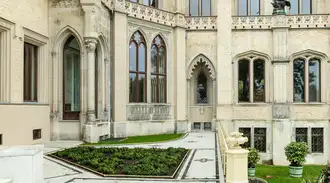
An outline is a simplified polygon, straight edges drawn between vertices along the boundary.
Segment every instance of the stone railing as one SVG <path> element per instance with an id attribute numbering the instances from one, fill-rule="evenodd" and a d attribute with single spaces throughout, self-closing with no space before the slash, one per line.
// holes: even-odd
<path id="1" fill-rule="evenodd" d="M 270 29 L 279 25 L 280 26 L 286 26 L 290 28 L 325 28 L 323 27 L 329 28 L 329 15 L 327 14 L 317 14 L 313 15 L 292 15 L 274 16 L 270 15 L 266 16 L 233 16 L 232 19 L 232 29 Z"/>
<path id="2" fill-rule="evenodd" d="M 126 13 L 131 17 L 142 19 L 152 22 L 165 25 L 171 26 L 175 26 L 175 22 L 174 13 L 169 12 L 140 4 L 135 3 L 127 1 L 126 2 Z"/>
<path id="3" fill-rule="evenodd" d="M 187 29 L 194 30 L 216 30 L 217 28 L 217 18 L 216 16 L 204 17 L 195 17 L 189 16 L 184 19 L 186 19 L 186 23 Z"/>
<path id="4" fill-rule="evenodd" d="M 127 107 L 127 116 L 128 120 L 132 121 L 143 120 L 155 121 L 156 120 L 165 120 L 172 119 L 172 105 L 170 104 L 128 104 Z"/>
<path id="5" fill-rule="evenodd" d="M 218 139 L 221 155 L 221 159 L 222 167 L 224 175 L 226 174 L 226 152 L 229 148 L 228 147 L 227 141 L 226 140 L 228 136 L 227 135 L 221 123 L 221 122 L 218 121 L 217 124 L 217 133 Z"/>

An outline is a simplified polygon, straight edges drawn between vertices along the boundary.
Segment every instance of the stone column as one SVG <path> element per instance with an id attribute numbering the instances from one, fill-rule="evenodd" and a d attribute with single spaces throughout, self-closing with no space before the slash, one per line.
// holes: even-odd
<path id="1" fill-rule="evenodd" d="M 213 87 L 213 106 L 212 121 L 212 130 L 216 130 L 216 124 L 217 118 L 216 120 L 217 103 L 216 96 L 217 98 L 216 91 L 216 79 L 214 79 L 216 78 L 212 79 Z"/>
<path id="2" fill-rule="evenodd" d="M 110 102 L 111 86 L 110 81 L 111 83 L 110 76 L 110 62 L 108 58 L 105 58 L 104 60 L 105 82 L 105 102 L 104 117 L 109 123 L 110 119 Z"/>
<path id="3" fill-rule="evenodd" d="M 274 90 L 273 96 L 274 100 L 273 109 L 273 123 L 272 127 L 273 131 L 273 149 L 277 149 L 273 153 L 273 163 L 276 165 L 286 165 L 287 161 L 285 155 L 284 149 L 287 144 L 291 142 L 292 130 L 292 124 L 290 120 L 290 107 L 287 102 L 291 101 L 292 96 L 288 94 L 288 87 L 289 62 L 287 53 L 288 31 L 289 26 L 286 23 L 286 19 L 285 15 L 278 15 L 274 17 L 273 28 L 273 50 L 274 58 L 272 62 L 273 66 L 273 74 Z"/>
<path id="4" fill-rule="evenodd" d="M 246 150 L 240 147 L 241 144 L 243 144 L 248 141 L 247 137 L 243 137 L 243 134 L 238 132 L 232 132 L 229 137 L 228 136 L 226 140 L 229 146 L 229 148 L 226 152 L 226 183 L 248 183 L 248 150 Z"/>
<path id="5" fill-rule="evenodd" d="M 89 38 L 85 40 L 87 53 L 87 109 L 88 123 L 92 123 L 95 122 L 95 52 L 97 41 L 95 38 Z"/>

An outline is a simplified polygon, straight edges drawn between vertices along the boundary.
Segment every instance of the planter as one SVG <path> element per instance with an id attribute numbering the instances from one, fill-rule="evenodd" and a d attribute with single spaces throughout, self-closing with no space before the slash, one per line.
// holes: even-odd
<path id="1" fill-rule="evenodd" d="M 302 177 L 303 172 L 303 168 L 302 166 L 298 167 L 294 166 L 289 166 L 289 173 L 290 177 L 293 177 L 298 178 Z"/>
<path id="2" fill-rule="evenodd" d="M 254 168 L 248 168 L 248 176 L 250 177 L 254 177 L 255 175 L 256 169 Z"/>

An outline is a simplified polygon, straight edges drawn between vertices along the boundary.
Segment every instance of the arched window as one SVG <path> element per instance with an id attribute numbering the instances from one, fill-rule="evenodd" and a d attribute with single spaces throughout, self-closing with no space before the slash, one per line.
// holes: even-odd
<path id="1" fill-rule="evenodd" d="M 137 103 L 142 102 L 146 102 L 146 92 L 146 43 L 144 38 L 140 32 L 136 31 L 132 36 L 130 40 L 129 51 L 129 76 L 130 80 L 129 89 L 129 102 L 135 102 Z"/>
<path id="2" fill-rule="evenodd" d="M 74 36 L 70 36 L 67 40 L 64 46 L 63 53 L 63 120 L 75 120 L 79 119 L 80 109 L 80 48 L 77 40 Z"/>
<path id="3" fill-rule="evenodd" d="M 265 61 L 261 59 L 253 59 L 255 60 L 247 59 L 241 59 L 238 63 L 238 101 L 241 102 L 265 102 Z M 251 70 L 250 67 L 254 67 Z"/>
<path id="4" fill-rule="evenodd" d="M 167 74 L 166 46 L 163 40 L 160 36 L 158 36 L 154 38 L 153 43 L 151 47 L 151 102 L 156 103 L 166 103 L 166 98 L 167 82 L 166 78 Z"/>
<path id="5" fill-rule="evenodd" d="M 207 82 L 207 78 L 203 70 L 201 71 L 200 72 L 197 77 L 197 104 L 207 104 L 208 102 L 207 87 L 208 89 Z"/>
<path id="6" fill-rule="evenodd" d="M 293 100 L 295 102 L 319 102 L 321 101 L 320 80 L 320 60 L 319 60 L 315 58 L 307 59 L 302 58 L 298 58 L 293 61 Z"/>

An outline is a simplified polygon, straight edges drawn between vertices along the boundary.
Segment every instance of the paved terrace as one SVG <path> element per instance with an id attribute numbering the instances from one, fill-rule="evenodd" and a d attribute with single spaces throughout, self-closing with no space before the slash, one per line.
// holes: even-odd
<path id="1" fill-rule="evenodd" d="M 168 180 L 156 179 L 144 179 L 110 178 L 104 178 L 68 164 L 49 157 L 45 156 L 44 161 L 44 177 L 46 183 L 113 183 L 128 183 L 151 182 L 162 182 L 166 183 L 175 182 L 180 182 L 191 183 L 195 182 L 224 183 L 219 181 L 218 174 L 223 175 L 223 173 L 218 171 L 218 151 L 216 143 L 216 134 L 213 132 L 194 132 L 187 134 L 184 138 L 174 141 L 159 143 L 132 145 L 117 145 L 121 147 L 128 147 L 133 148 L 137 147 L 150 148 L 155 147 L 160 148 L 177 147 L 181 147 L 189 149 L 193 149 L 178 175 L 177 179 Z M 51 142 L 45 145 L 44 153 L 55 151 L 62 149 L 79 145 L 82 142 L 74 142 L 62 141 L 60 142 Z"/>

